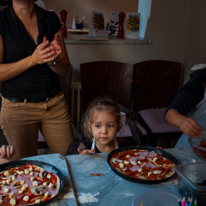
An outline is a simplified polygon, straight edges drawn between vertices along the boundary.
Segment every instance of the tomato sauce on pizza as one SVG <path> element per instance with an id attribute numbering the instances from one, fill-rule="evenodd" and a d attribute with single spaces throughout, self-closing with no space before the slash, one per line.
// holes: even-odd
<path id="1" fill-rule="evenodd" d="M 175 164 L 170 160 L 165 158 L 158 153 L 154 151 L 150 151 L 137 149 L 131 149 L 129 150 L 124 150 L 120 152 L 117 152 L 113 154 L 111 160 L 110 158 L 110 163 L 114 169 L 115 168 L 118 171 L 128 176 L 135 178 L 146 180 L 160 180 L 171 177 L 175 172 L 171 167 Z"/>
<path id="2" fill-rule="evenodd" d="M 6 170 L 0 173 L 0 205 L 28 205 L 40 203 L 50 199 L 58 194 L 60 186 L 60 182 L 59 177 L 51 172 L 49 172 L 42 168 L 38 166 L 28 163 L 28 164 Z"/>

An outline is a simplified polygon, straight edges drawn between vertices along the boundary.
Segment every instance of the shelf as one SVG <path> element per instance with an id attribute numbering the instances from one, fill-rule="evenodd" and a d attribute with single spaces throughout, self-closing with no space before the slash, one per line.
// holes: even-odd
<path id="1" fill-rule="evenodd" d="M 93 38 L 89 38 L 88 35 L 76 35 L 72 34 L 67 36 L 69 37 L 65 38 L 65 44 L 149 44 L 152 42 L 145 39 L 118 39 L 115 37 L 111 37 Z"/>
<path id="2" fill-rule="evenodd" d="M 88 34 L 89 32 L 89 30 L 87 29 L 67 29 L 68 34 L 69 33 L 78 34 L 79 33 L 80 34 L 85 33 L 83 34 Z"/>

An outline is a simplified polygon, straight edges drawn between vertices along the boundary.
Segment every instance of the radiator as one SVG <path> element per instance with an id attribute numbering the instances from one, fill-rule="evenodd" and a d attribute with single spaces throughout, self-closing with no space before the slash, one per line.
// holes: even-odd
<path id="1" fill-rule="evenodd" d="M 81 87 L 81 83 L 79 82 L 72 82 L 71 85 L 71 115 L 72 121 L 75 126 L 78 126 L 80 121 L 80 103 L 81 99 L 80 97 Z"/>

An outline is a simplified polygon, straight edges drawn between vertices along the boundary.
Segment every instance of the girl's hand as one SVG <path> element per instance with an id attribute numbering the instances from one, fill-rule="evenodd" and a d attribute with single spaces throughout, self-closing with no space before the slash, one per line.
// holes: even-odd
<path id="1" fill-rule="evenodd" d="M 194 119 L 189 117 L 185 117 L 181 123 L 180 122 L 180 127 L 181 131 L 188 135 L 192 137 L 194 137 L 198 138 L 201 134 L 202 130 L 200 126 L 198 124 Z"/>
<path id="2" fill-rule="evenodd" d="M 49 44 L 51 43 L 46 39 L 48 38 L 44 37 L 43 42 L 39 45 L 37 47 L 33 53 L 32 55 L 34 59 L 35 63 L 35 65 L 38 64 L 42 64 L 47 63 L 53 61 L 55 60 L 53 59 L 55 59 L 57 55 L 53 44 Z"/>
<path id="3" fill-rule="evenodd" d="M 94 148 L 91 150 L 83 150 L 82 152 L 82 150 L 78 148 L 78 150 L 79 154 L 84 155 L 89 154 L 93 154 L 95 150 L 95 148 Z"/>
<path id="4" fill-rule="evenodd" d="M 14 160 L 16 158 L 16 154 L 15 150 L 13 146 L 2 145 L 2 147 L 0 147 L 1 158 L 8 160 Z"/>

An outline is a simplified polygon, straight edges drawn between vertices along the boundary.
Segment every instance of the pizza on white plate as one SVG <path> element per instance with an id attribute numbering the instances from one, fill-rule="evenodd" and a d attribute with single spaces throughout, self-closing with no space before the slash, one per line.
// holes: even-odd
<path id="1" fill-rule="evenodd" d="M 160 154 L 155 152 L 156 151 L 152 151 L 137 149 L 130 149 L 128 150 L 123 150 L 119 152 L 115 152 L 112 156 L 110 160 L 110 165 L 115 169 L 123 174 L 131 177 L 134 178 L 145 180 L 160 180 L 168 178 L 172 176 L 175 172 L 172 168 L 174 164 L 172 161 L 164 157 Z"/>
<path id="2" fill-rule="evenodd" d="M 59 177 L 51 172 L 49 172 L 42 168 L 38 166 L 34 165 L 30 163 L 17 167 L 8 169 L 0 172 L 0 205 L 30 205 L 40 203 L 50 199 L 58 194 L 60 187 L 60 181 Z"/>

